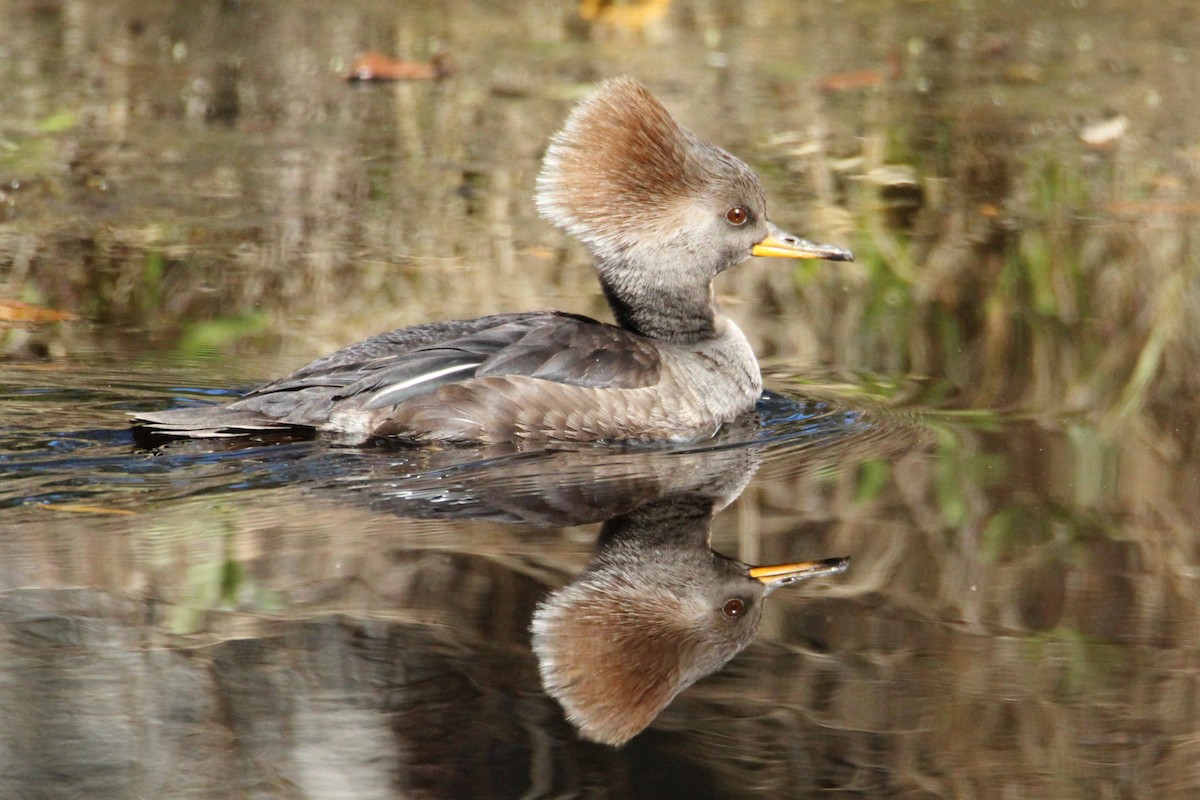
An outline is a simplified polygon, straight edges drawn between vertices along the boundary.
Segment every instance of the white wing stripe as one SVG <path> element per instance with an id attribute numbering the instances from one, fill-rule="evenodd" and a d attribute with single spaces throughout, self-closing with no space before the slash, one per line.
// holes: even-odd
<path id="1" fill-rule="evenodd" d="M 473 363 L 459 364 L 419 375 L 399 383 L 386 386 L 372 395 L 366 404 L 367 408 L 378 407 L 390 404 L 387 399 L 391 395 L 401 393 L 422 383 L 436 380 L 444 376 L 458 372 L 475 369 L 482 362 L 471 362 Z"/>

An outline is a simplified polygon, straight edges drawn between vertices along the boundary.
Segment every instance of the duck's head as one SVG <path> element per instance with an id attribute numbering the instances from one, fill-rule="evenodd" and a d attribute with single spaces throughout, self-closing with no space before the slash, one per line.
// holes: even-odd
<path id="1" fill-rule="evenodd" d="M 545 690 L 563 706 L 567 717 L 586 739 L 619 746 L 648 726 L 679 692 L 725 664 L 752 641 L 761 619 L 764 600 L 774 589 L 805 578 L 842 572 L 850 559 L 840 558 L 754 568 L 716 553 L 705 545 L 712 508 L 694 507 L 681 514 L 660 504 L 606 523 L 601 548 L 589 568 L 574 581 L 551 594 L 536 610 L 532 624 L 533 644 Z"/>
<path id="2" fill-rule="evenodd" d="M 536 202 L 541 215 L 580 240 L 592 251 L 606 289 L 624 297 L 637 287 L 708 286 L 714 276 L 754 255 L 847 261 L 854 258 L 848 249 L 816 244 L 779 230 L 768 218 L 762 184 L 752 170 L 738 158 L 682 129 L 643 85 L 624 76 L 605 82 L 573 110 L 562 130 L 551 139 L 538 180 Z"/>

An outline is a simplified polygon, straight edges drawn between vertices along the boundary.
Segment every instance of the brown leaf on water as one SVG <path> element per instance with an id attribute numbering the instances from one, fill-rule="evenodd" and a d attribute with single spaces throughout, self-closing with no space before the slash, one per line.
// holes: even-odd
<path id="1" fill-rule="evenodd" d="M 884 82 L 885 74 L 882 70 L 874 69 L 861 70 L 831 74 L 823 77 L 818 83 L 818 90 L 825 92 L 838 92 L 858 89 L 873 88 Z"/>
<path id="2" fill-rule="evenodd" d="M 127 516 L 136 516 L 136 512 L 128 510 L 108 507 L 71 504 L 53 504 L 43 503 L 38 506 L 45 510 L 84 514 L 104 515 Z"/>
<path id="3" fill-rule="evenodd" d="M 75 320 L 77 316 L 69 312 L 36 306 L 16 300 L 0 298 L 0 321 L 30 323 L 42 323 Z"/>
<path id="4" fill-rule="evenodd" d="M 448 76 L 453 70 L 453 65 L 449 56 L 443 53 L 435 54 L 429 62 L 415 62 L 398 60 L 379 53 L 369 52 L 361 55 L 356 59 L 345 79 L 352 82 L 369 81 L 436 80 Z"/>
<path id="5" fill-rule="evenodd" d="M 898 54 L 894 53 L 888 57 L 886 65 L 881 68 L 873 68 L 829 74 L 821 78 L 817 83 L 818 90 L 824 92 L 839 92 L 853 90 L 874 88 L 889 80 L 894 80 L 900 77 L 903 67 L 902 57 Z"/>

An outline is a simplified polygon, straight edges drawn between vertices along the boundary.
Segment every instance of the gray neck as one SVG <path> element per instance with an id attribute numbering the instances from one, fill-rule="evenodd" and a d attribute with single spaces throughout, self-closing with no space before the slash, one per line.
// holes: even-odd
<path id="1" fill-rule="evenodd" d="M 707 549 L 711 525 L 714 514 L 714 499 L 709 495 L 685 492 L 665 495 L 648 502 L 629 513 L 612 518 L 603 524 L 597 542 L 599 552 L 611 561 L 642 560 L 646 552 L 669 552 L 673 550 Z"/>
<path id="2" fill-rule="evenodd" d="M 608 265 L 599 265 L 600 281 L 607 300 L 619 325 L 642 336 L 671 342 L 692 343 L 714 338 L 717 334 L 717 310 L 711 283 L 683 283 L 669 287 L 640 285 L 634 281 L 614 281 L 613 275 L 634 275 L 640 272 L 639 267 L 623 264 L 615 269 Z"/>

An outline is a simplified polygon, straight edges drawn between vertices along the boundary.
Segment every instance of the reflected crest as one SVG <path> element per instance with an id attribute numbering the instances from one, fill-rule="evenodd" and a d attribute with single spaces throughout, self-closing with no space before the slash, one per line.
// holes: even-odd
<path id="1" fill-rule="evenodd" d="M 584 737 L 610 745 L 621 745 L 647 727 L 678 693 L 724 665 L 751 642 L 757 630 L 766 596 L 776 587 L 803 578 L 842 572 L 850 563 L 846 558 L 755 568 L 712 551 L 708 546 L 715 499 L 702 494 L 678 493 L 657 499 L 603 524 L 597 553 L 584 573 L 541 603 L 533 619 L 533 643 L 545 689 L 560 702 Z"/>

